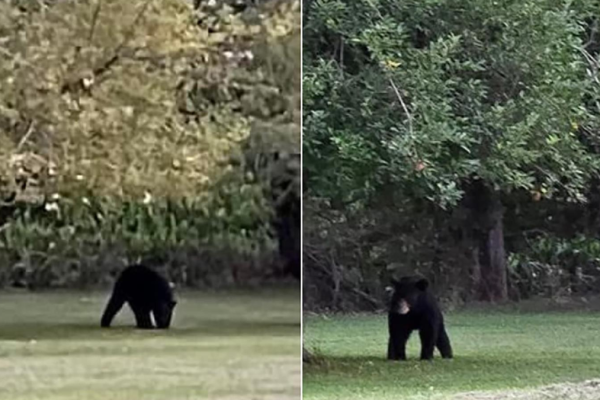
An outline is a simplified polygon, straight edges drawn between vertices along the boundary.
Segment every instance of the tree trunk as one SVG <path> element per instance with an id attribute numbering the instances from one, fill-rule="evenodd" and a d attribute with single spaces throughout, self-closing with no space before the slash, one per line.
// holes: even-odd
<path id="1" fill-rule="evenodd" d="M 472 226 L 472 244 L 476 246 L 478 258 L 477 273 L 474 277 L 477 296 L 481 301 L 505 301 L 508 297 L 506 258 L 504 243 L 503 220 L 503 208 L 499 193 L 487 187 L 484 183 L 477 181 L 469 188 L 468 195 L 469 199 L 467 204 L 473 217 L 472 221 L 468 221 Z"/>

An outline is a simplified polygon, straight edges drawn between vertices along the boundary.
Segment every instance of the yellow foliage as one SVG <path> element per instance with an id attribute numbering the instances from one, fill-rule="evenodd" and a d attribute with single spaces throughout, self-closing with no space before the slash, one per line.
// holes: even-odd
<path id="1" fill-rule="evenodd" d="M 299 2 L 282 4 L 272 12 L 278 18 L 266 18 L 261 28 L 242 23 L 237 15 L 231 15 L 222 30 L 209 35 L 192 21 L 193 11 L 189 3 L 178 0 L 121 1 L 117 0 L 91 1 L 63 0 L 38 12 L 20 13 L 5 3 L 0 4 L 0 34 L 2 49 L 0 53 L 0 164 L 13 174 L 10 157 L 28 151 L 46 162 L 45 171 L 55 164 L 56 177 L 45 182 L 47 192 L 76 191 L 142 199 L 145 193 L 166 197 L 182 197 L 205 192 L 223 173 L 222 166 L 249 133 L 251 120 L 222 106 L 212 108 L 195 121 L 184 121 L 175 102 L 178 85 L 193 73 L 193 65 L 220 62 L 221 46 L 242 39 L 255 40 L 259 31 L 271 38 L 299 29 Z M 26 134 L 26 126 L 34 128 Z"/>

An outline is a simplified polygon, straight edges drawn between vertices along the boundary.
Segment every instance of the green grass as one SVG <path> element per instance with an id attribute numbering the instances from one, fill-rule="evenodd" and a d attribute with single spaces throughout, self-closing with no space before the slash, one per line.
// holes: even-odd
<path id="1" fill-rule="evenodd" d="M 434 362 L 418 362 L 420 343 L 417 333 L 413 334 L 409 342 L 407 362 L 389 362 L 385 359 L 387 347 L 387 328 L 386 317 L 381 315 L 339 316 L 330 317 L 314 316 L 305 318 L 304 339 L 308 348 L 314 350 L 319 360 L 316 364 L 303 367 L 303 393 L 305 399 L 432 399 L 445 398 L 453 393 L 477 390 L 499 390 L 530 387 L 559 382 L 576 381 L 600 377 L 600 313 L 532 313 L 471 311 L 454 313 L 447 315 L 450 336 L 456 357 L 452 360 L 442 360 L 437 352 Z"/>
<path id="2" fill-rule="evenodd" d="M 43 293 L 0 293 L 0 400 L 40 399 L 83 400 L 124 400 L 245 399 L 299 399 L 301 378 L 300 311 L 299 290 L 286 288 L 255 291 L 216 293 L 184 292 L 179 294 L 173 328 L 167 331 L 146 331 L 133 329 L 134 318 L 128 307 L 123 309 L 111 329 L 100 329 L 99 321 L 108 293 L 57 292 Z"/>

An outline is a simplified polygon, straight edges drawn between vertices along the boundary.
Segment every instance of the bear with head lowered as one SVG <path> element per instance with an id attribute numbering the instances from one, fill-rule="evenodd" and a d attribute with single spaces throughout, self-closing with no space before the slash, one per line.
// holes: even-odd
<path id="1" fill-rule="evenodd" d="M 170 283 L 156 271 L 143 265 L 132 265 L 123 270 L 115 283 L 112 294 L 101 318 L 101 327 L 110 327 L 112 320 L 126 302 L 128 303 L 135 316 L 137 327 L 141 329 L 153 329 L 154 327 L 151 316 L 153 316 L 158 329 L 169 329 L 174 309 L 176 304 Z"/>

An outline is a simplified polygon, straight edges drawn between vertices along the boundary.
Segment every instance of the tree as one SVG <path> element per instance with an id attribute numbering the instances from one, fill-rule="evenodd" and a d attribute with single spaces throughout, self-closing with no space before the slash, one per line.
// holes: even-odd
<path id="1" fill-rule="evenodd" d="M 267 271 L 274 243 L 267 235 L 269 208 L 260 184 L 245 179 L 246 172 L 238 162 L 255 120 L 274 125 L 294 112 L 299 114 L 300 66 L 286 52 L 300 54 L 300 2 L 272 1 L 252 5 L 244 12 L 235 12 L 231 2 L 201 2 L 195 10 L 191 1 L 165 0 L 26 1 L 18 0 L 0 3 L 0 247 L 4 247 L 0 262 L 8 270 L 20 263 L 30 271 L 58 271 L 58 276 L 75 263 L 82 282 L 95 282 L 105 271 L 102 260 L 147 257 L 168 261 L 182 282 L 193 284 L 237 282 Z M 299 115 L 291 129 L 276 131 L 295 141 L 298 153 Z M 286 68 L 298 70 L 292 83 Z M 41 287 L 53 279 L 35 278 Z M 208 270 L 217 280 L 206 279 Z M 1 282 L 9 275 L 3 272 Z"/>
<path id="2" fill-rule="evenodd" d="M 312 196 L 328 198 L 336 208 L 368 207 L 377 197 L 393 194 L 414 199 L 426 199 L 440 208 L 464 208 L 468 215 L 463 222 L 466 245 L 473 250 L 473 275 L 479 299 L 497 301 L 507 299 L 506 261 L 503 225 L 504 199 L 514 192 L 529 191 L 533 202 L 548 198 L 570 201 L 585 201 L 584 191 L 588 180 L 598 171 L 599 159 L 585 142 L 598 140 L 588 132 L 596 132 L 598 117 L 598 86 L 591 77 L 593 64 L 582 53 L 584 20 L 592 10 L 568 1 L 504 1 L 492 2 L 445 0 L 422 2 L 320 0 L 314 3 L 305 27 L 304 120 L 304 161 L 307 189 Z"/>

